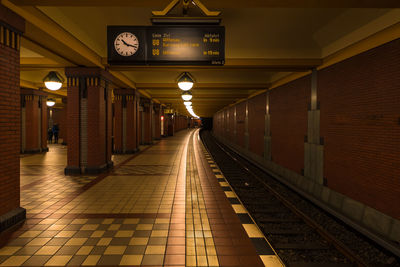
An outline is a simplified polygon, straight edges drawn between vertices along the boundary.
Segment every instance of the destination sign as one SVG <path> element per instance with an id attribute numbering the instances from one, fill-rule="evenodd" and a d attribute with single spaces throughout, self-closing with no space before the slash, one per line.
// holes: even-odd
<path id="1" fill-rule="evenodd" d="M 150 26 L 146 27 L 130 26 L 108 26 L 108 60 L 109 64 L 118 65 L 139 65 L 223 65 L 225 62 L 225 28 L 222 26 Z"/>

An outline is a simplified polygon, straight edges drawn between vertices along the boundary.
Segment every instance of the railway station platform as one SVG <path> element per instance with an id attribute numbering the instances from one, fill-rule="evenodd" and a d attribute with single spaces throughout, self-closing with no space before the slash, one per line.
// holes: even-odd
<path id="1" fill-rule="evenodd" d="M 0 266 L 116 266 L 120 265 L 139 266 L 282 266 L 281 262 L 238 200 L 200 141 L 199 130 L 186 130 L 178 132 L 175 136 L 160 141 L 153 145 L 142 147 L 140 152 L 132 155 L 116 155 L 113 159 L 115 167 L 107 173 L 96 176 L 65 176 L 63 172 L 66 159 L 66 148 L 60 145 L 50 145 L 50 151 L 46 154 L 27 155 L 21 158 L 21 205 L 27 209 L 27 218 L 23 225 L 8 235 L 2 235 L 0 247 Z"/>

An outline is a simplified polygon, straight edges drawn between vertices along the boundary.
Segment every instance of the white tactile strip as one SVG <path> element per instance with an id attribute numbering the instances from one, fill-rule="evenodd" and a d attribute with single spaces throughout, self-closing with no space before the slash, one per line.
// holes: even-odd
<path id="1" fill-rule="evenodd" d="M 239 217 L 242 223 L 242 225 L 250 239 L 253 243 L 256 249 L 258 254 L 266 267 L 280 267 L 285 266 L 273 248 L 251 216 L 222 173 L 205 147 L 202 144 L 202 150 L 208 163 L 224 192 L 231 204 L 235 212 Z"/>

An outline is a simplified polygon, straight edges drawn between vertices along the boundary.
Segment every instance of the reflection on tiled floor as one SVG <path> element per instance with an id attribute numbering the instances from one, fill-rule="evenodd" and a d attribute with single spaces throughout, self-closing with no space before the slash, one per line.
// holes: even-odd
<path id="1" fill-rule="evenodd" d="M 199 159 L 200 153 L 196 146 L 197 134 L 192 131 L 182 131 L 175 136 L 163 140 L 151 147 L 141 147 L 142 153 L 131 155 L 118 155 L 113 157 L 115 168 L 111 173 L 94 176 L 64 176 L 63 172 L 66 160 L 66 147 L 59 145 L 51 145 L 48 154 L 21 156 L 21 206 L 27 208 L 27 219 L 24 225 L 8 236 L 4 235 L 0 241 L 0 266 L 184 266 L 256 266 L 260 262 L 250 241 L 245 242 L 245 233 L 226 199 L 215 178 L 209 178 L 205 166 Z M 240 249 L 234 249 L 238 244 Z M 225 201 L 227 205 L 219 203 Z"/>
<path id="2" fill-rule="evenodd" d="M 219 266 L 219 265 L 211 229 L 208 218 L 202 190 L 193 151 L 193 146 L 189 146 L 187 155 L 188 163 L 187 161 L 186 194 L 186 237 L 187 241 L 186 252 L 186 266 Z"/>

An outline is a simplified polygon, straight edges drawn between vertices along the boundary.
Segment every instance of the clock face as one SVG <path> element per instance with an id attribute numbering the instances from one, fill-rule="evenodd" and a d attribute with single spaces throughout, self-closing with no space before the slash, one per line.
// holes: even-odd
<path id="1" fill-rule="evenodd" d="M 133 34 L 129 32 L 123 32 L 118 35 L 115 39 L 114 43 L 114 47 L 117 53 L 122 56 L 130 56 L 134 55 L 137 51 L 139 47 L 139 42 L 136 36 Z"/>

